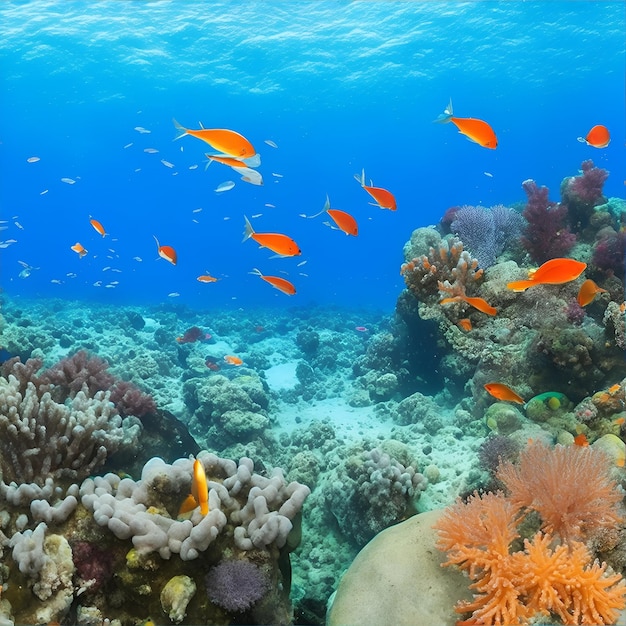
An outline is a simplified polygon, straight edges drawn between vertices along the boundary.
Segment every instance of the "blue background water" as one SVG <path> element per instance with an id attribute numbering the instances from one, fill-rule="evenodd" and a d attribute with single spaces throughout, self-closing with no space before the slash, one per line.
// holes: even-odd
<path id="1" fill-rule="evenodd" d="M 222 306 L 335 304 L 391 308 L 403 285 L 399 272 L 403 245 L 414 228 L 434 223 L 452 205 L 512 203 L 524 199 L 520 183 L 529 177 L 550 187 L 552 199 L 558 199 L 558 184 L 588 158 L 611 171 L 604 193 L 623 196 L 624 135 L 624 7 L 622 2 L 75 2 L 38 1 L 0 4 L 1 93 L 0 146 L 2 220 L 10 220 L 0 239 L 18 241 L 2 251 L 2 286 L 8 293 L 130 303 L 169 301 L 168 294 L 178 292 L 177 302 L 197 306 Z M 244 133 L 262 156 L 263 188 L 247 184 L 225 166 L 216 163 L 204 170 L 206 144 L 188 136 L 174 143 L 173 116 L 188 127 L 225 127 Z M 499 148 L 492 152 L 468 141 L 451 125 L 432 124 L 452 97 L 457 116 L 486 119 L 498 134 Z M 242 245 L 243 215 L 261 214 L 253 223 L 258 231 L 283 231 L 296 239 L 304 256 L 277 260 L 250 240 Z M 355 215 L 361 231 L 356 239 L 298 215 L 319 212 L 328 192 L 333 206 Z M 369 197 L 352 177 L 363 168 L 374 183 L 392 190 L 399 205 L 396 213 L 369 206 Z M 299 293 L 290 299 L 247 273 L 253 268 L 292 279 Z M 606 150 L 596 150 L 576 141 L 598 122 L 610 127 L 614 139 Z M 157 259 L 153 234 L 179 252 L 178 267 Z M 102 222 L 111 236 L 103 239 L 89 225 L 90 214 Z M 224 280 L 206 286 L 195 281 L 205 270 Z M 21 280 L 18 259 L 40 268 Z M 78 240 L 90 251 L 82 261 L 69 247 Z M 226 179 L 236 181 L 235 188 L 220 195 L 213 190 Z M 76 179 L 74 186 L 62 182 L 62 176 Z"/>

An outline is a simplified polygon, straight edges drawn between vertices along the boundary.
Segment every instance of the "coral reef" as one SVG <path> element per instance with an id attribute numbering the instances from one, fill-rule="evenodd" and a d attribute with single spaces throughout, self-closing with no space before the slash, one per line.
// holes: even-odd
<path id="1" fill-rule="evenodd" d="M 502 205 L 497 205 L 488 209 L 481 206 L 469 206 L 465 205 L 457 210 L 450 225 L 451 231 L 459 237 L 473 257 L 477 259 L 479 267 L 485 269 L 495 264 L 496 260 L 509 244 L 519 240 L 525 221 L 522 215 L 510 208 Z"/>
<path id="2" fill-rule="evenodd" d="M 521 241 L 533 260 L 538 263 L 543 263 L 549 259 L 566 255 L 575 243 L 576 237 L 566 226 L 568 211 L 567 205 L 549 201 L 548 197 L 549 191 L 547 187 L 540 187 L 532 180 L 526 180 L 521 184 L 527 196 L 527 202 L 522 215 L 528 222 Z"/>

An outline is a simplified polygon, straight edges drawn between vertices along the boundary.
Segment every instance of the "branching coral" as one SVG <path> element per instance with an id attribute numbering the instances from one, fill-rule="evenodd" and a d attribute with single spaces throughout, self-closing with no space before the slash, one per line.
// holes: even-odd
<path id="1" fill-rule="evenodd" d="M 483 276 L 483 270 L 478 268 L 478 260 L 474 258 L 464 249 L 463 244 L 458 238 L 442 239 L 437 248 L 431 247 L 427 255 L 420 256 L 402 265 L 401 272 L 407 286 L 417 299 L 424 300 L 438 296 L 438 291 L 443 290 L 452 295 L 465 295 L 467 289 L 481 281 Z"/>
<path id="2" fill-rule="evenodd" d="M 595 206 L 606 202 L 602 192 L 604 183 L 608 177 L 609 172 L 603 169 L 595 167 L 592 160 L 586 160 L 581 165 L 582 173 L 578 176 L 566 178 L 561 185 L 562 203 L 567 205 L 570 225 L 578 229 L 587 228 Z"/>
<path id="3" fill-rule="evenodd" d="M 460 602 L 455 609 L 460 613 L 473 613 L 467 624 L 499 625 L 526 624 L 535 617 L 555 615 L 565 624 L 613 624 L 618 611 L 626 606 L 626 584 L 620 575 L 607 572 L 607 566 L 594 561 L 586 545 L 577 539 L 588 540 L 590 535 L 618 523 L 617 504 L 621 498 L 614 483 L 608 478 L 608 466 L 603 454 L 590 448 L 561 447 L 551 450 L 535 442 L 522 454 L 518 469 L 508 462 L 501 465 L 498 476 L 512 492 L 511 498 L 501 493 L 475 494 L 465 503 L 460 500 L 446 510 L 436 526 L 439 533 L 438 548 L 449 553 L 445 565 L 455 565 L 468 574 L 475 596 L 473 602 Z M 518 526 L 524 516 L 524 507 L 538 511 L 544 526 L 531 540 L 524 539 L 524 550 L 511 551 L 511 543 L 519 537 Z M 552 532 L 557 532 L 562 541 L 555 540 Z"/>

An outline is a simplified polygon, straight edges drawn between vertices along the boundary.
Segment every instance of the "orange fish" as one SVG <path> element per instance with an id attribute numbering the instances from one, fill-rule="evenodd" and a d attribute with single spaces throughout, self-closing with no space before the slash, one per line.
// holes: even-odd
<path id="1" fill-rule="evenodd" d="M 591 303 L 599 293 L 605 293 L 608 291 L 602 288 L 600 288 L 592 279 L 586 279 L 580 287 L 577 297 L 577 301 L 580 306 L 584 307 Z"/>
<path id="2" fill-rule="evenodd" d="M 80 258 L 82 258 L 88 254 L 88 252 L 78 241 L 77 243 L 72 246 L 71 247 L 71 251 L 72 250 L 78 254 Z"/>
<path id="3" fill-rule="evenodd" d="M 524 404 L 525 402 L 515 391 L 505 384 L 494 382 L 485 384 L 484 387 L 487 392 L 495 398 L 499 400 L 513 402 L 520 404 Z"/>
<path id="4" fill-rule="evenodd" d="M 457 323 L 459 327 L 463 330 L 467 332 L 471 331 L 473 327 L 469 318 L 462 318 Z"/>
<path id="5" fill-rule="evenodd" d="M 190 135 L 204 141 L 215 149 L 229 156 L 237 158 L 249 158 L 256 155 L 256 151 L 250 142 L 240 134 L 234 131 L 225 129 L 206 129 L 203 127 L 197 130 L 187 129 L 181 125 L 174 119 L 173 121 L 176 128 L 179 132 L 175 139 L 178 139 L 186 135 Z"/>
<path id="6" fill-rule="evenodd" d="M 447 123 L 452 122 L 458 129 L 460 133 L 464 135 L 470 140 L 485 148 L 496 149 L 498 143 L 495 133 L 490 125 L 482 120 L 473 118 L 459 118 L 453 116 L 453 112 L 452 101 L 450 100 L 448 105 L 444 112 L 434 121 L 440 123 Z"/>
<path id="7" fill-rule="evenodd" d="M 294 295 L 296 292 L 295 286 L 289 281 L 283 278 L 275 276 L 267 276 L 262 274 L 258 269 L 254 268 L 250 273 L 258 276 L 265 281 L 274 287 L 287 295 Z"/>
<path id="8" fill-rule="evenodd" d="M 524 291 L 529 288 L 541 284 L 562 284 L 577 279 L 587 266 L 586 263 L 567 258 L 555 258 L 546 262 L 534 271 L 529 272 L 529 279 L 525 280 L 515 281 L 507 284 L 507 288 L 516 291 Z"/>
<path id="9" fill-rule="evenodd" d="M 580 142 L 596 148 L 604 148 L 608 146 L 610 142 L 610 133 L 606 126 L 602 125 L 594 125 L 585 137 L 579 137 L 576 139 Z"/>
<path id="10" fill-rule="evenodd" d="M 301 255 L 301 251 L 296 242 L 292 239 L 284 234 L 272 233 L 256 233 L 253 229 L 247 217 L 244 215 L 245 223 L 245 228 L 243 242 L 250 238 L 257 242 L 261 247 L 265 247 L 271 250 L 281 256 L 294 256 Z"/>
<path id="11" fill-rule="evenodd" d="M 191 489 L 191 493 L 183 502 L 179 510 L 179 515 L 189 512 L 199 506 L 201 511 L 202 515 L 207 515 L 209 511 L 208 502 L 208 484 L 205 470 L 202 462 L 196 459 L 193 465 L 193 469 Z"/>
<path id="12" fill-rule="evenodd" d="M 103 226 L 99 221 L 95 219 L 90 217 L 90 223 L 95 230 L 103 237 L 107 236 L 108 234 L 105 230 Z"/>
<path id="13" fill-rule="evenodd" d="M 213 155 L 204 153 L 209 160 L 209 162 L 214 161 L 221 163 L 230 167 L 247 167 L 247 165 L 244 161 L 236 159 L 232 157 L 224 155 Z"/>
<path id="14" fill-rule="evenodd" d="M 441 306 L 442 305 L 454 302 L 463 301 L 469 304 L 478 310 L 486 314 L 493 316 L 497 314 L 497 309 L 491 305 L 482 298 L 478 297 L 469 297 L 461 295 L 445 298 L 440 301 Z"/>
<path id="15" fill-rule="evenodd" d="M 224 355 L 224 360 L 227 364 L 235 366 L 240 366 L 243 364 L 243 360 L 240 358 L 236 356 L 232 355 Z"/>
<path id="16" fill-rule="evenodd" d="M 178 264 L 177 263 L 177 254 L 173 247 L 169 246 L 161 246 L 157 238 L 153 234 L 157 247 L 159 256 L 174 265 Z"/>
<path id="17" fill-rule="evenodd" d="M 382 209 L 388 209 L 394 211 L 397 209 L 396 199 L 393 194 L 386 189 L 365 184 L 365 173 L 363 169 L 360 177 L 355 174 L 355 178 L 370 195 L 376 201 L 374 205 Z"/>
<path id="18" fill-rule="evenodd" d="M 619 392 L 621 389 L 621 383 L 617 383 L 613 385 L 606 391 L 612 396 Z"/>
<path id="19" fill-rule="evenodd" d="M 574 437 L 574 444 L 578 446 L 584 447 L 588 447 L 589 446 L 589 442 L 587 437 L 584 433 L 580 433 Z"/>
<path id="20" fill-rule="evenodd" d="M 212 276 L 207 273 L 208 274 L 201 275 L 197 277 L 197 281 L 201 282 L 202 283 L 208 283 L 217 282 L 219 279 Z"/>
<path id="21" fill-rule="evenodd" d="M 330 201 L 328 195 L 326 197 L 326 201 L 323 208 L 319 213 L 310 216 L 302 215 L 302 217 L 306 217 L 310 219 L 317 217 L 323 213 L 327 213 L 335 223 L 339 229 L 348 235 L 358 236 L 358 226 L 356 221 L 349 213 L 336 209 L 330 208 Z"/>

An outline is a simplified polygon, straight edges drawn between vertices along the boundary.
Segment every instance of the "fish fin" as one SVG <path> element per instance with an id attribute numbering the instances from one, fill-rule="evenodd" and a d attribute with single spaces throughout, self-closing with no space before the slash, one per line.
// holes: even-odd
<path id="1" fill-rule="evenodd" d="M 328 194 L 326 196 L 326 200 L 323 209 L 324 212 L 329 210 L 331 207 L 331 206 Z"/>
<path id="2" fill-rule="evenodd" d="M 583 143 L 587 143 L 586 139 L 583 137 L 578 137 L 577 140 L 578 142 Z"/>
<path id="3" fill-rule="evenodd" d="M 198 123 L 201 129 L 205 129 L 205 128 L 200 120 Z"/>
<path id="4" fill-rule="evenodd" d="M 269 257 L 270 259 L 281 258 L 288 258 L 288 256 L 286 255 L 282 255 L 277 253 Z M 260 246 L 263 247 L 265 246 Z"/>
<path id="5" fill-rule="evenodd" d="M 361 174 L 362 175 L 356 174 L 354 176 L 355 180 L 357 180 L 361 186 L 365 186 L 365 172 L 363 167 Z"/>
<path id="6" fill-rule="evenodd" d="M 187 129 L 182 126 L 175 118 L 173 118 L 173 122 L 175 127 L 177 131 L 177 135 L 175 136 L 174 141 L 179 139 L 187 135 L 188 134 Z"/>
<path id="7" fill-rule="evenodd" d="M 255 168 L 261 165 L 261 159 L 260 155 L 257 153 L 253 155 L 253 156 L 242 159 L 242 162 L 246 164 L 247 166 L 251 168 Z"/>
<path id="8" fill-rule="evenodd" d="M 432 122 L 439 123 L 448 123 L 451 119 L 453 115 L 452 101 L 450 97 L 449 103 L 442 114 L 441 114 Z"/>
<path id="9" fill-rule="evenodd" d="M 256 269 L 258 268 L 253 268 L 253 270 L 249 272 L 249 274 L 256 275 L 262 277 L 263 275 L 260 270 Z"/>
<path id="10" fill-rule="evenodd" d="M 254 233 L 255 232 L 250 222 L 246 216 L 244 215 L 245 224 L 244 237 L 242 241 L 242 243 L 244 242 L 251 237 Z"/>
<path id="11" fill-rule="evenodd" d="M 156 243 L 158 249 L 160 248 L 160 244 L 156 236 L 154 234 L 153 237 Z"/>
<path id="12" fill-rule="evenodd" d="M 531 287 L 537 284 L 534 280 L 520 280 L 518 281 L 514 281 L 507 284 L 507 288 L 516 292 L 522 292 Z"/>

